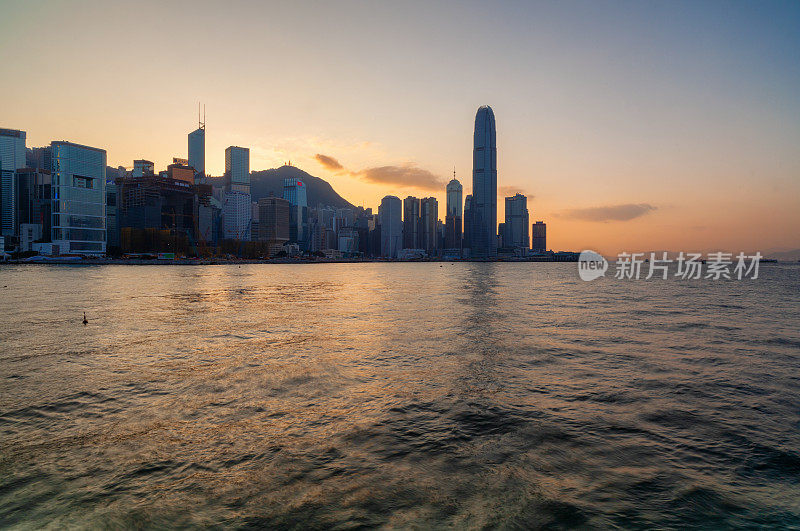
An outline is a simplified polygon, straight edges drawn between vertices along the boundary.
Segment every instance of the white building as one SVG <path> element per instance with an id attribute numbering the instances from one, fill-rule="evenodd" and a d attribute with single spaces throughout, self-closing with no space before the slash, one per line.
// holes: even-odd
<path id="1" fill-rule="evenodd" d="M 252 213 L 251 194 L 233 190 L 224 193 L 223 200 L 223 237 L 226 239 L 231 239 L 247 241 L 251 239 L 251 219 Z"/>

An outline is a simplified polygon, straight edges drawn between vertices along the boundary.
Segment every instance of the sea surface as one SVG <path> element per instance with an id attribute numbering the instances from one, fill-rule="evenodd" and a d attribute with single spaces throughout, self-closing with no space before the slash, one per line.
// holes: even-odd
<path id="1" fill-rule="evenodd" d="M 0 271 L 0 527 L 17 529 L 199 527 L 240 528 L 350 529 L 360 527 L 477 529 L 800 527 L 800 264 L 762 264 L 757 281 L 578 279 L 576 263 L 365 263 L 355 264 L 172 266 L 5 265 Z"/>

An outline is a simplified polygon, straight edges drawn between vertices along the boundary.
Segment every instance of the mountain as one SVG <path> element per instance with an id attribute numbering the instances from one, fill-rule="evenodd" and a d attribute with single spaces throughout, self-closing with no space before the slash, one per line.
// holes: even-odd
<path id="1" fill-rule="evenodd" d="M 283 181 L 288 178 L 301 180 L 306 187 L 307 203 L 309 207 L 315 207 L 320 204 L 337 208 L 354 208 L 354 206 L 338 194 L 327 181 L 311 175 L 296 167 L 284 165 L 278 168 L 251 172 L 251 191 L 252 201 L 257 202 L 260 198 L 267 197 L 272 193 L 275 197 L 283 197 Z M 222 184 L 222 177 L 209 178 L 209 182 L 218 186 Z"/>
<path id="2" fill-rule="evenodd" d="M 306 187 L 307 203 L 309 207 L 315 207 L 319 204 L 340 208 L 353 208 L 355 207 L 338 194 L 327 181 L 311 175 L 296 167 L 284 165 L 278 168 L 251 172 L 251 193 L 253 201 L 269 196 L 271 191 L 275 196 L 283 197 L 283 180 L 288 178 L 301 180 Z"/>

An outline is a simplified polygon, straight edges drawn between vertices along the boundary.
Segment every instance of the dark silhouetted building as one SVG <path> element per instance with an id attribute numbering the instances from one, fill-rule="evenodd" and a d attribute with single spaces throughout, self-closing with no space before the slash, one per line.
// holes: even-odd
<path id="1" fill-rule="evenodd" d="M 408 196 L 403 201 L 403 248 L 408 249 L 418 249 L 422 247 L 420 233 L 421 226 L 420 207 L 420 200 L 412 196 Z"/>
<path id="2" fill-rule="evenodd" d="M 290 216 L 291 202 L 285 199 L 271 196 L 259 200 L 258 205 L 259 213 L 258 240 L 267 242 L 270 255 L 277 253 L 284 244 L 289 242 L 290 232 Z"/>
<path id="3" fill-rule="evenodd" d="M 439 245 L 438 230 L 438 201 L 433 197 L 421 199 L 420 206 L 420 213 L 421 217 L 420 226 L 420 248 L 426 251 L 429 256 L 434 256 L 438 254 Z"/>
<path id="4" fill-rule="evenodd" d="M 546 224 L 542 221 L 537 221 L 531 226 L 532 246 L 532 250 L 538 252 L 543 252 L 547 250 L 546 233 Z"/>
<path id="5" fill-rule="evenodd" d="M 497 256 L 497 159 L 495 118 L 492 109 L 488 106 L 479 107 L 476 115 L 474 132 L 473 172 L 472 203 L 471 252 L 472 256 L 480 258 Z"/>
<path id="6" fill-rule="evenodd" d="M 513 196 L 505 198 L 505 220 L 502 233 L 503 247 L 515 249 L 527 249 L 530 247 L 528 230 L 529 220 L 529 213 L 527 207 L 527 197 L 519 193 Z"/>

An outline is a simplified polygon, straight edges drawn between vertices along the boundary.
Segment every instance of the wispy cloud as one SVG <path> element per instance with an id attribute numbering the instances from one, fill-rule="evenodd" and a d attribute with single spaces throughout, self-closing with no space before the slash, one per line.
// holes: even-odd
<path id="1" fill-rule="evenodd" d="M 401 165 L 395 165 L 377 166 L 355 171 L 346 169 L 334 156 L 317 153 L 314 157 L 316 161 L 326 169 L 339 173 L 347 173 L 366 182 L 377 184 L 385 184 L 403 187 L 415 188 L 423 190 L 441 190 L 446 186 L 446 182 L 440 177 L 425 169 L 419 167 L 411 162 Z"/>
<path id="2" fill-rule="evenodd" d="M 624 204 L 607 206 L 572 209 L 561 213 L 559 216 L 587 221 L 599 222 L 616 221 L 628 221 L 645 215 L 652 211 L 657 209 L 657 207 L 646 203 L 638 204 Z"/>
<path id="3" fill-rule="evenodd" d="M 356 172 L 352 172 L 352 174 L 368 182 L 379 184 L 390 184 L 400 186 L 411 187 L 426 190 L 440 190 L 447 185 L 442 179 L 431 172 L 412 164 L 407 164 L 400 166 L 392 165 L 368 168 Z"/>
<path id="4" fill-rule="evenodd" d="M 327 155 L 317 153 L 314 158 L 325 168 L 332 171 L 343 171 L 344 169 L 343 165 L 335 158 Z"/>
<path id="5" fill-rule="evenodd" d="M 526 192 L 525 190 L 517 186 L 509 185 L 499 187 L 499 194 L 504 197 L 512 196 L 516 194 L 521 194 L 527 196 L 528 199 L 533 199 L 535 196 Z"/>

